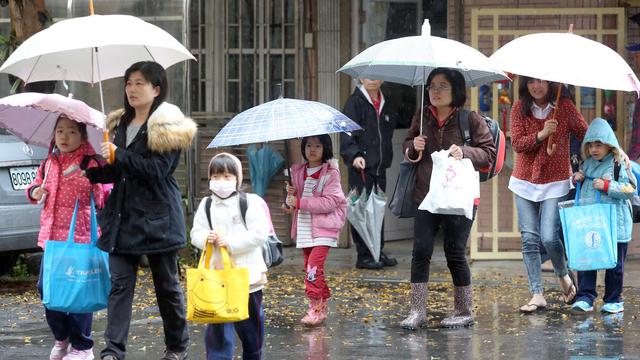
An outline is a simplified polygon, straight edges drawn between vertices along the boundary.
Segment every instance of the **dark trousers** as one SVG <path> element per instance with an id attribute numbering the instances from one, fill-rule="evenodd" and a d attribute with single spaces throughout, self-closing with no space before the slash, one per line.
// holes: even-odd
<path id="1" fill-rule="evenodd" d="M 249 318 L 238 322 L 218 324 L 207 324 L 205 332 L 205 343 L 207 360 L 232 360 L 235 347 L 235 335 L 237 334 L 242 343 L 243 352 L 242 356 L 243 360 L 257 360 L 261 359 L 261 354 L 264 338 L 264 313 L 262 304 L 263 294 L 262 290 L 250 293 L 249 300 Z"/>
<path id="2" fill-rule="evenodd" d="M 87 350 L 92 348 L 94 344 L 91 334 L 93 313 L 68 313 L 47 309 L 45 305 L 45 314 L 46 320 L 54 337 L 58 341 L 63 341 L 68 339 L 74 349 L 81 350 Z M 40 294 L 42 300 L 42 288 L 43 290 L 42 275 L 43 267 L 41 263 L 40 270 L 40 275 L 37 283 L 37 287 Z"/>
<path id="3" fill-rule="evenodd" d="M 418 210 L 414 224 L 414 239 L 411 269 L 411 283 L 428 283 L 430 265 L 435 239 L 438 230 L 442 225 L 444 232 L 444 250 L 447 263 L 455 286 L 468 286 L 471 282 L 470 271 L 466 256 L 466 247 L 473 221 L 461 215 L 451 215 L 433 214 L 424 210 Z"/>
<path id="4" fill-rule="evenodd" d="M 147 255 L 153 279 L 158 306 L 163 322 L 166 349 L 181 352 L 187 349 L 189 341 L 184 298 L 178 275 L 177 251 Z M 125 359 L 125 352 L 131 319 L 132 306 L 137 275 L 139 259 L 139 255 L 110 254 L 109 261 L 112 287 L 109 297 L 107 327 L 105 331 L 106 348 L 101 352 L 101 356 L 112 355 L 121 360 Z"/>
<path id="5" fill-rule="evenodd" d="M 603 299 L 604 303 L 610 303 L 621 302 L 621 298 L 623 286 L 624 268 L 624 263 L 626 258 L 628 243 L 617 243 L 618 258 L 616 267 L 611 269 L 607 269 L 605 273 L 605 291 Z M 592 306 L 597 296 L 596 285 L 597 275 L 597 271 L 578 271 L 578 277 L 579 287 L 577 295 L 577 301 L 585 301 Z"/>
<path id="6" fill-rule="evenodd" d="M 361 192 L 366 188 L 367 192 L 370 193 L 375 184 L 385 192 L 386 186 L 386 176 L 384 170 L 380 176 L 376 176 L 367 174 L 362 175 L 359 171 L 356 171 L 353 167 L 349 167 L 349 181 L 350 189 L 357 189 Z M 356 248 L 358 260 L 373 259 L 371 252 L 362 238 L 355 228 L 351 226 L 351 233 L 353 242 Z M 381 231 L 381 247 L 380 245 L 381 254 L 384 247 L 384 222 Z M 363 180 L 363 175 L 364 177 L 364 183 Z"/>

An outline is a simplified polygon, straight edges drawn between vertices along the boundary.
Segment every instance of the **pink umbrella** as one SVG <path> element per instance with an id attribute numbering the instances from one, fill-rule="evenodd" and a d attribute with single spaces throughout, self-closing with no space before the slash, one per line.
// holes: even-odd
<path id="1" fill-rule="evenodd" d="M 53 130 L 58 117 L 62 114 L 75 121 L 87 124 L 87 129 L 89 141 L 95 150 L 99 151 L 103 136 L 102 131 L 104 124 L 103 116 L 101 112 L 92 108 L 82 101 L 56 94 L 26 93 L 22 93 L 0 98 L 0 126 L 6 129 L 26 143 L 39 146 L 48 147 L 53 137 Z"/>

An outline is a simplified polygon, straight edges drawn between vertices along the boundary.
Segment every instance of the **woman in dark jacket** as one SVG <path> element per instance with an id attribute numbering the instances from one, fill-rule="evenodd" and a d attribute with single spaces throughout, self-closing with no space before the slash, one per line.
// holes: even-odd
<path id="1" fill-rule="evenodd" d="M 386 187 L 386 169 L 390 167 L 393 157 L 392 142 L 393 132 L 397 125 L 397 117 L 386 102 L 380 88 L 383 81 L 377 80 L 361 79 L 362 84 L 356 88 L 345 104 L 343 113 L 362 127 L 364 131 L 357 131 L 350 135 L 342 133 L 340 150 L 344 161 L 348 168 L 349 188 L 361 190 L 366 189 L 369 193 L 376 184 L 384 191 Z M 357 255 L 356 268 L 380 269 L 384 266 L 393 266 L 397 264 L 396 260 L 387 256 L 383 251 L 384 246 L 383 229 L 381 237 L 380 261 L 376 261 L 371 254 L 362 238 L 355 228 L 351 227 L 352 238 L 356 247 Z"/>
<path id="2" fill-rule="evenodd" d="M 427 105 L 423 110 L 423 116 L 421 120 L 419 110 L 414 117 L 403 146 L 407 158 L 417 160 L 419 151 L 423 153 L 415 171 L 414 201 L 419 205 L 429 191 L 433 163 L 430 154 L 437 151 L 449 149 L 451 156 L 458 160 L 464 158 L 470 159 L 476 169 L 486 167 L 495 160 L 496 152 L 490 132 L 484 120 L 477 114 L 463 109 L 466 99 L 465 79 L 459 71 L 446 68 L 437 68 L 430 73 L 427 80 L 428 97 L 424 98 Z M 440 322 L 443 327 L 469 326 L 473 323 L 472 314 L 472 293 L 470 272 L 466 257 L 466 245 L 473 222 L 462 215 L 449 215 L 435 214 L 425 210 L 418 210 L 414 223 L 414 243 L 411 268 L 411 293 L 410 297 L 411 309 L 409 316 L 401 322 L 401 327 L 413 330 L 427 323 L 426 310 L 427 285 L 429 278 L 429 267 L 435 239 L 438 230 L 442 225 L 444 232 L 444 249 L 448 267 L 452 276 L 454 287 L 454 313 Z M 471 135 L 471 145 L 465 145 L 458 120 L 463 116 L 468 116 Z M 424 133 L 420 136 L 420 124 L 422 120 Z"/>
<path id="3" fill-rule="evenodd" d="M 196 124 L 190 119 L 185 117 L 176 106 L 163 102 L 167 93 L 166 73 L 162 66 L 154 62 L 139 62 L 131 66 L 125 73 L 125 86 L 124 109 L 111 113 L 107 120 L 107 127 L 114 135 L 113 143 L 107 142 L 102 144 L 102 153 L 106 159 L 111 151 L 115 152 L 115 159 L 112 164 L 99 168 L 87 169 L 86 176 L 94 183 L 114 183 L 114 187 L 100 216 L 101 236 L 97 246 L 110 253 L 109 260 L 112 285 L 108 306 L 108 323 L 105 331 L 106 347 L 101 353 L 102 359 L 124 359 L 132 308 L 132 303 L 139 259 L 141 254 L 146 254 L 153 277 L 157 300 L 164 326 L 166 350 L 164 359 L 186 359 L 189 340 L 186 322 L 184 298 L 178 277 L 177 250 L 186 245 L 186 230 L 179 188 L 173 174 L 180 161 L 181 151 L 188 149 L 196 132 Z"/>

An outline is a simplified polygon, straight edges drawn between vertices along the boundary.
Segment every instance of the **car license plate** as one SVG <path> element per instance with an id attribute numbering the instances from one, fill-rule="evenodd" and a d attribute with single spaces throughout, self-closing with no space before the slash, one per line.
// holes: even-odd
<path id="1" fill-rule="evenodd" d="M 13 167 L 9 168 L 10 178 L 14 190 L 19 190 L 26 189 L 31 182 L 35 179 L 37 174 L 38 168 L 37 166 L 27 166 L 23 167 Z"/>

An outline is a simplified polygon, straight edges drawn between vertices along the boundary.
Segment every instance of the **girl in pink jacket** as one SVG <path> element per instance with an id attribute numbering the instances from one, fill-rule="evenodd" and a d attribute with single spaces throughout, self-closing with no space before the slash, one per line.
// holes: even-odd
<path id="1" fill-rule="evenodd" d="M 327 134 L 302 138 L 301 145 L 302 156 L 307 162 L 292 166 L 291 171 L 292 186 L 287 185 L 287 195 L 286 203 L 294 213 L 291 234 L 291 238 L 296 240 L 297 248 L 303 248 L 304 262 L 306 273 L 305 283 L 306 294 L 309 299 L 309 307 L 307 313 L 301 321 L 304 325 L 315 326 L 323 323 L 327 316 L 327 302 L 330 297 L 330 291 L 324 276 L 324 264 L 328 255 L 329 247 L 337 247 L 337 239 L 346 219 L 346 200 L 341 187 L 339 169 L 336 161 L 332 158 L 333 154 L 331 138 Z"/>
<path id="2" fill-rule="evenodd" d="M 45 202 L 41 213 L 41 226 L 39 234 L 38 245 L 46 251 L 45 244 L 46 240 L 66 241 L 76 202 L 78 199 L 78 210 L 74 238 L 74 242 L 87 243 L 91 242 L 90 227 L 90 193 L 93 192 L 96 204 L 103 204 L 103 193 L 101 184 L 91 184 L 87 178 L 81 174 L 84 166 L 93 167 L 99 165 L 94 158 L 95 152 L 88 140 L 86 125 L 72 120 L 62 114 L 56 122 L 50 154 L 38 171 L 36 179 L 26 190 L 28 199 L 33 203 Z M 45 309 L 46 320 L 55 338 L 55 342 L 49 358 L 53 360 L 93 359 L 93 340 L 91 336 L 92 313 L 76 314 Z M 38 283 L 38 288 L 42 292 L 42 279 Z"/>

